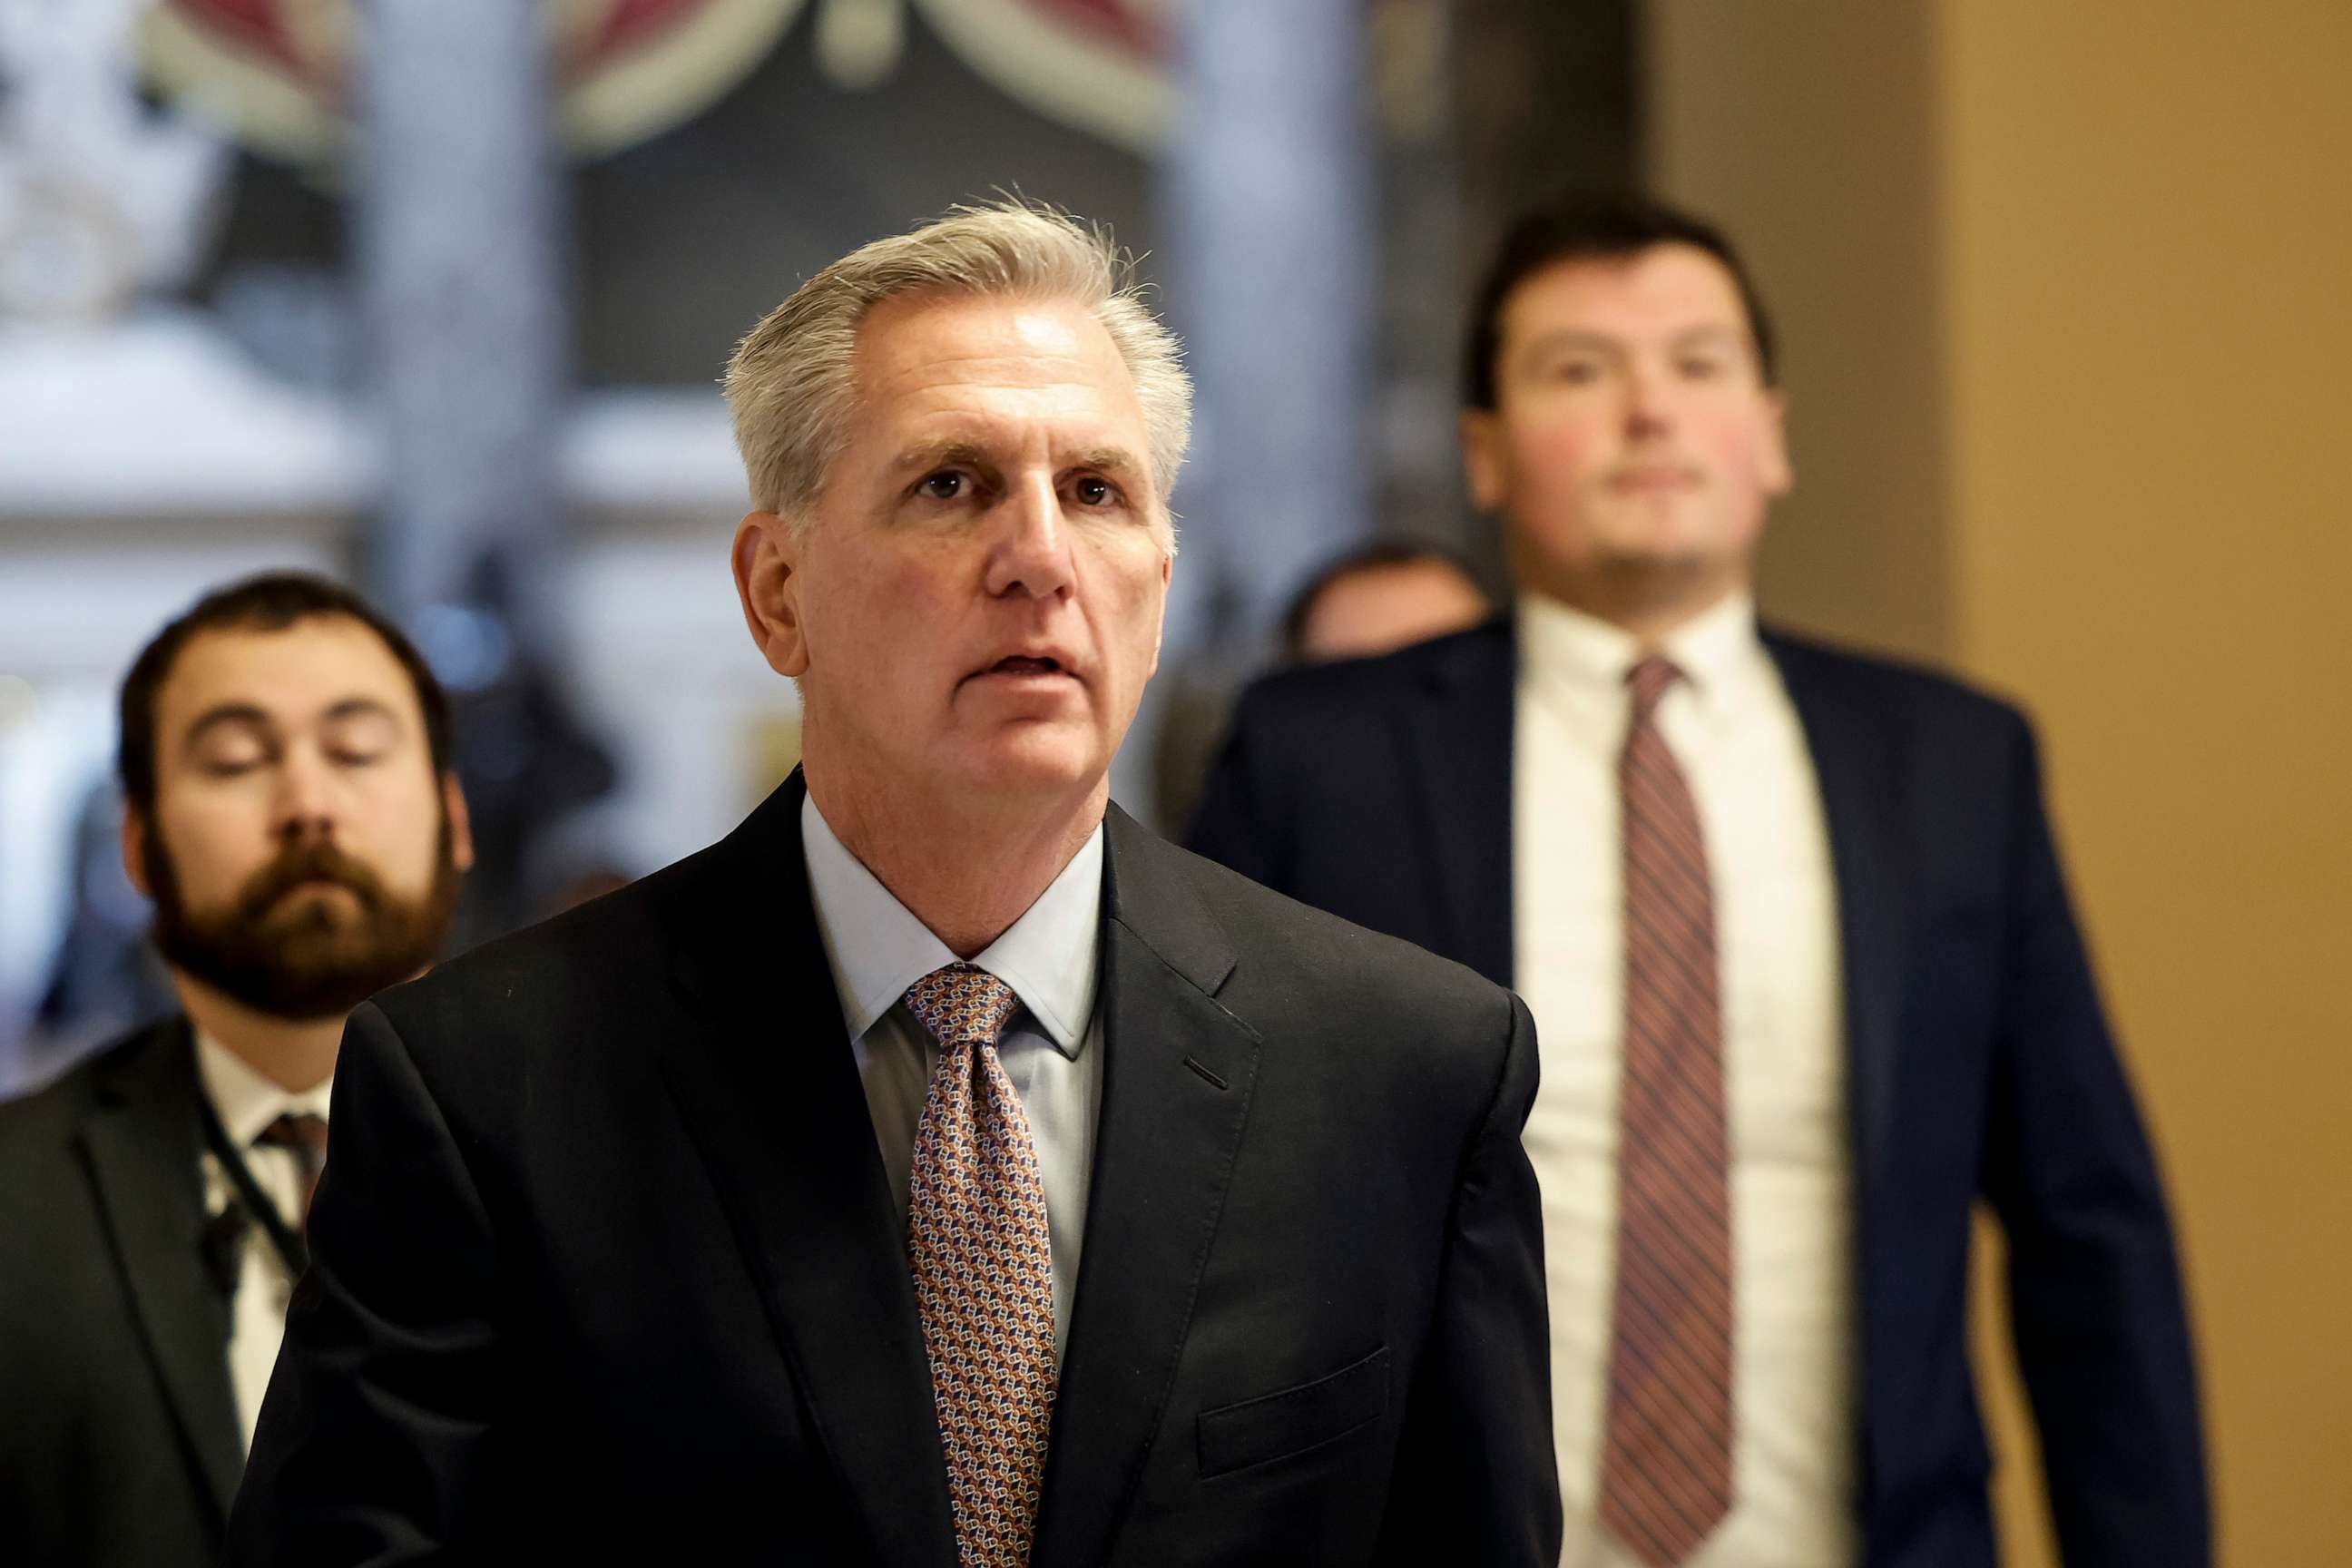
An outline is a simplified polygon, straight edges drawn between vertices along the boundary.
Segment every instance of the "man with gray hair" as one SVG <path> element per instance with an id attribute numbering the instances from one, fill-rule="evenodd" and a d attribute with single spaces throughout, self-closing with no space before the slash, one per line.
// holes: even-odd
<path id="1" fill-rule="evenodd" d="M 727 378 L 755 507 L 735 536 L 733 577 L 753 643 L 802 692 L 805 764 L 725 841 L 661 873 L 380 996 L 353 1016 L 339 1075 L 335 1146 L 310 1219 L 313 1268 L 298 1295 L 231 1535 L 236 1563 L 333 1564 L 439 1557 L 994 1565 L 1463 1562 L 1549 1566 L 1558 1555 L 1538 1195 L 1518 1133 L 1535 1093 L 1534 1035 L 1523 1007 L 1467 971 L 1294 904 L 1160 841 L 1108 803 L 1107 771 L 1156 663 L 1175 542 L 1166 498 L 1184 449 L 1190 393 L 1174 341 L 1138 302 L 1107 239 L 1053 212 L 1010 205 L 968 211 L 855 252 L 810 280 L 744 340 Z"/>

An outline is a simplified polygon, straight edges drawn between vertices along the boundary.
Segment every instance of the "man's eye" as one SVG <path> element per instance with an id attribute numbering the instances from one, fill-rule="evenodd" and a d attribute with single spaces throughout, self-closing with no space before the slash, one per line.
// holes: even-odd
<path id="1" fill-rule="evenodd" d="M 930 499 L 940 500 L 952 500 L 963 495 L 967 488 L 966 476 L 951 471 L 944 471 L 926 476 L 918 485 L 920 493 Z"/>
<path id="2" fill-rule="evenodd" d="M 383 752 L 377 750 L 345 747 L 333 750 L 329 753 L 331 761 L 339 766 L 359 767 L 372 765 L 382 760 Z"/>
<path id="3" fill-rule="evenodd" d="M 1116 499 L 1117 491 L 1108 481 L 1097 477 L 1088 476 L 1078 479 L 1074 486 L 1074 493 L 1082 505 L 1096 507 L 1108 504 Z"/>
<path id="4" fill-rule="evenodd" d="M 1681 373 L 1687 380 L 1710 380 L 1717 377 L 1724 372 L 1721 362 L 1714 359 L 1695 357 L 1683 360 L 1679 366 Z"/>
<path id="5" fill-rule="evenodd" d="M 1550 379 L 1570 385 L 1589 385 L 1598 381 L 1601 374 L 1601 367 L 1594 362 L 1583 360 L 1557 362 L 1549 370 Z"/>
<path id="6" fill-rule="evenodd" d="M 263 763 L 264 758 L 254 754 L 217 755 L 205 758 L 198 763 L 199 771 L 208 777 L 222 778 L 233 777 L 251 771 Z"/>

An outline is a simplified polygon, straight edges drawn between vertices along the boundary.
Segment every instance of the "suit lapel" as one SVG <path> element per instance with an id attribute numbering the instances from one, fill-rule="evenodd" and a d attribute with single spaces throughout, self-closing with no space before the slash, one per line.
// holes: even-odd
<path id="1" fill-rule="evenodd" d="M 672 973 L 694 1021 L 664 1039 L 663 1070 L 719 1190 L 817 1431 L 884 1564 L 951 1564 L 956 1553 L 929 1378 L 902 1239 L 809 896 L 798 821 L 804 791 L 797 773 L 709 857 L 706 877 L 685 889 Z"/>
<path id="2" fill-rule="evenodd" d="M 1082 1268 L 1051 1436 L 1044 1500 L 1033 1562 L 1042 1568 L 1087 1568 L 1108 1561 L 1164 1408 L 1252 1099 L 1261 1043 L 1255 1032 L 1213 1000 L 1237 960 L 1223 931 L 1185 880 L 1175 852 L 1113 807 L 1107 821 L 1103 1090 Z"/>
<path id="3" fill-rule="evenodd" d="M 94 1111 L 79 1131 L 80 1151 L 107 1222 L 117 1266 L 183 1442 L 225 1521 L 242 1468 L 242 1440 L 227 1361 L 228 1314 L 202 1261 L 203 1201 L 199 1096 L 194 1042 L 184 1020 L 174 1019 L 150 1031 L 145 1042 L 110 1068 Z"/>
<path id="4" fill-rule="evenodd" d="M 1813 758 L 1833 859 L 1841 931 L 1849 1074 L 1848 1094 L 1854 1179 L 1861 1363 L 1861 1442 L 1865 1498 L 1876 1469 L 1872 1450 L 1887 1437 L 1898 1418 L 1882 1392 L 1898 1359 L 1884 1316 L 1890 1251 L 1887 1201 L 1900 1062 L 1901 1012 L 1909 941 L 1904 839 L 1895 814 L 1902 782 L 1882 723 L 1841 680 L 1829 656 L 1769 634 L 1765 642 L 1780 667 Z"/>
<path id="5" fill-rule="evenodd" d="M 1766 644 L 1780 668 L 1811 752 L 1831 844 L 1838 902 L 1849 1068 L 1849 1100 L 1857 1176 L 1866 1195 L 1885 1164 L 1893 1125 L 1905 958 L 1908 943 L 1902 836 L 1895 813 L 1900 783 L 1882 723 L 1823 668 L 1824 654 L 1769 634 Z"/>
<path id="6" fill-rule="evenodd" d="M 1512 792 L 1517 647 L 1513 622 L 1500 621 L 1447 640 L 1422 668 L 1422 680 L 1399 710 L 1401 740 L 1414 784 L 1429 859 L 1423 868 L 1448 935 L 1444 952 L 1500 985 L 1511 984 L 1513 965 Z"/>

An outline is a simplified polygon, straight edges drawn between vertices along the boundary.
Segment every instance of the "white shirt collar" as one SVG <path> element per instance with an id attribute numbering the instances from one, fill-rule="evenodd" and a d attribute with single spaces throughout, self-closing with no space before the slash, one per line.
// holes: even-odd
<path id="1" fill-rule="evenodd" d="M 812 797 L 803 797 L 801 827 L 813 904 L 849 1036 L 859 1040 L 922 977 L 958 960 L 835 837 Z M 1071 859 L 1021 918 L 971 962 L 1012 988 L 1064 1057 L 1076 1058 L 1095 1010 L 1104 835 L 1099 824 Z"/>
<path id="2" fill-rule="evenodd" d="M 332 1078 L 301 1093 L 289 1092 L 256 1071 L 250 1065 L 202 1031 L 194 1030 L 201 1082 L 234 1146 L 242 1149 L 251 1145 L 279 1115 L 310 1113 L 327 1118 Z"/>
<path id="3" fill-rule="evenodd" d="M 1632 633 L 1544 595 L 1528 592 L 1519 598 L 1517 616 L 1523 669 L 1539 683 L 1563 685 L 1583 697 L 1604 693 L 1612 702 L 1622 700 L 1627 675 L 1646 648 Z M 1698 700 L 1708 708 L 1752 670 L 1762 653 L 1752 595 L 1744 590 L 1730 595 L 1669 633 L 1659 648 L 1682 672 Z"/>

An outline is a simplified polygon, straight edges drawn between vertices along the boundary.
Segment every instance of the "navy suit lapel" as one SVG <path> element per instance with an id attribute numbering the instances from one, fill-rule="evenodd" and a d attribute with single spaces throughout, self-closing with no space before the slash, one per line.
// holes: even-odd
<path id="1" fill-rule="evenodd" d="M 228 1366 L 226 1304 L 205 1269 L 200 1244 L 204 1225 L 200 1119 L 194 1040 L 184 1019 L 174 1019 L 152 1030 L 146 1042 L 110 1067 L 94 1111 L 79 1131 L 80 1152 L 106 1222 L 116 1262 L 183 1443 L 225 1522 L 242 1468 L 242 1442 Z"/>
<path id="2" fill-rule="evenodd" d="M 1514 624 L 1506 619 L 1450 638 L 1424 651 L 1418 673 L 1421 678 L 1398 710 L 1401 742 L 1414 785 L 1428 857 L 1423 868 L 1447 938 L 1441 951 L 1499 984 L 1511 985 L 1513 967 L 1512 787 L 1517 655 Z"/>
<path id="3" fill-rule="evenodd" d="M 1904 837 L 1896 812 L 1903 784 L 1884 722 L 1839 676 L 1835 657 L 1769 633 L 1765 638 L 1797 710 L 1814 763 L 1833 858 L 1841 933 L 1849 1074 L 1848 1099 L 1854 1166 L 1864 1480 L 1868 1486 L 1870 1447 L 1889 1432 L 1894 1415 L 1880 1394 L 1894 1363 L 1891 1331 L 1884 1320 L 1894 1243 L 1887 1207 L 1900 1072 L 1900 1033 L 1909 936 Z"/>
<path id="4" fill-rule="evenodd" d="M 710 857 L 709 876 L 682 900 L 673 974 L 694 1021 L 664 1039 L 663 1070 L 715 1181 L 818 1434 L 884 1564 L 950 1564 L 956 1553 L 929 1377 L 900 1232 L 810 900 L 798 825 L 803 789 L 797 773 Z"/>
<path id="5" fill-rule="evenodd" d="M 1254 1092 L 1260 1046 L 1258 1035 L 1213 999 L 1237 961 L 1222 930 L 1184 880 L 1176 852 L 1112 807 L 1107 824 L 1103 991 L 1105 1074 L 1082 1267 L 1052 1431 L 1044 1500 L 1033 1561 L 1040 1568 L 1079 1568 L 1107 1562 L 1163 1412 Z"/>
<path id="6" fill-rule="evenodd" d="M 1901 782 L 1882 721 L 1837 681 L 1830 656 L 1769 633 L 1765 638 L 1798 712 L 1814 764 L 1832 848 L 1839 910 L 1853 1146 L 1864 1192 L 1886 1167 L 1894 1115 L 1908 913 L 1904 890 L 1906 855 L 1896 811 Z"/>

